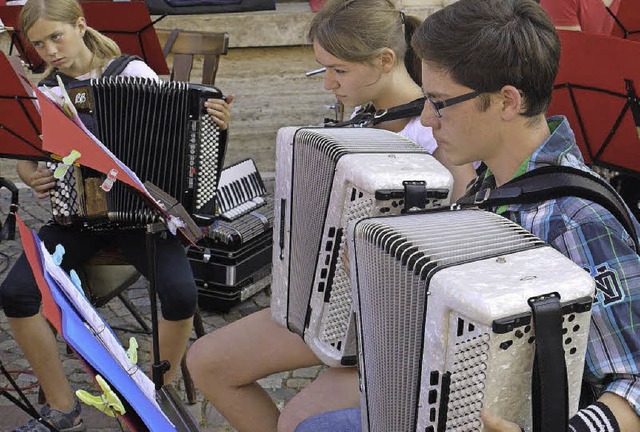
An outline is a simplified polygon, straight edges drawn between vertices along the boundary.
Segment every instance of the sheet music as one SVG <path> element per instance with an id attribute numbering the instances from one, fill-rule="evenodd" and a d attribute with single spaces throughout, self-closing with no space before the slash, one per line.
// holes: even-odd
<path id="1" fill-rule="evenodd" d="M 44 269 L 58 284 L 63 293 L 74 306 L 87 327 L 104 346 L 112 356 L 131 377 L 149 400 L 155 405 L 160 413 L 164 414 L 156 400 L 155 384 L 137 365 L 132 364 L 119 341 L 108 326 L 89 302 L 83 293 L 74 284 L 68 275 L 60 266 L 56 265 L 42 242 L 40 242 L 41 255 L 44 261 Z"/>

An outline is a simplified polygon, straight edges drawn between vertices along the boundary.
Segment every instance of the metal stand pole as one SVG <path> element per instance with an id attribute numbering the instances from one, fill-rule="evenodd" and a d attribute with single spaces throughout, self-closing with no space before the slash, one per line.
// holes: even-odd
<path id="1" fill-rule="evenodd" d="M 147 225 L 146 236 L 146 248 L 148 263 L 148 278 L 150 285 L 149 290 L 151 313 L 153 349 L 152 379 L 155 385 L 158 401 L 164 412 L 174 425 L 178 432 L 192 432 L 199 431 L 198 424 L 176 394 L 172 387 L 164 385 L 163 375 L 172 367 L 167 360 L 160 360 L 156 291 L 156 270 L 155 247 L 157 238 L 165 233 L 167 229 L 162 223 L 151 223 Z"/>
<path id="2" fill-rule="evenodd" d="M 158 326 L 156 278 L 156 263 L 155 256 L 156 236 L 162 235 L 162 233 L 166 231 L 166 227 L 160 223 L 151 223 L 147 225 L 146 234 L 146 247 L 148 266 L 148 279 L 150 284 L 149 291 L 150 305 L 151 309 L 153 362 L 152 367 L 152 379 L 155 385 L 156 390 L 160 390 L 164 383 L 163 376 L 171 367 L 168 361 L 160 359 L 159 337 Z"/>

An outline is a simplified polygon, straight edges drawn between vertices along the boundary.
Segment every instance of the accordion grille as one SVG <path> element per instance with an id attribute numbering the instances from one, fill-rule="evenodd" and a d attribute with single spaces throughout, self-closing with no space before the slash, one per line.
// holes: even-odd
<path id="1" fill-rule="evenodd" d="M 446 267 L 543 246 L 543 242 L 513 222 L 491 213 L 472 210 L 430 212 L 428 218 L 421 214 L 389 218 L 366 219 L 355 225 L 354 244 L 358 278 L 356 312 L 359 316 L 360 352 L 361 368 L 365 370 L 365 402 L 371 409 L 363 411 L 365 430 L 378 431 L 415 431 L 419 391 L 407 392 L 403 398 L 389 397 L 400 389 L 415 389 L 421 373 L 421 359 L 425 329 L 423 324 L 427 306 L 429 278 L 437 271 Z M 460 360 L 459 367 L 471 376 L 483 368 L 485 336 L 479 333 L 458 347 Z M 473 397 L 478 393 L 473 389 L 478 385 L 472 377 L 456 390 L 461 395 Z M 463 411 L 468 409 L 468 405 L 461 405 Z"/>
<path id="2" fill-rule="evenodd" d="M 384 137 L 380 130 L 360 129 L 344 129 L 334 130 L 326 128 L 320 130 L 302 129 L 297 132 L 294 139 L 292 170 L 291 203 L 291 213 L 295 215 L 291 223 L 291 250 L 290 273 L 289 320 L 293 328 L 304 329 L 305 315 L 310 295 L 309 289 L 313 286 L 314 272 L 309 270 L 316 268 L 326 214 L 336 166 L 342 156 L 355 153 L 404 153 L 426 152 L 421 147 L 409 140 L 395 134 Z M 370 216 L 365 205 L 357 210 L 364 216 Z M 348 306 L 346 301 L 343 308 L 335 312 L 341 314 L 348 313 Z M 341 329 L 326 329 L 328 334 L 336 331 L 335 335 L 345 331 Z M 394 146 L 390 148 L 390 138 L 393 139 Z M 345 291 L 350 292 L 348 286 Z"/>
<path id="3" fill-rule="evenodd" d="M 345 269 L 342 260 L 337 260 L 336 265 L 336 276 L 334 279 L 332 294 L 332 300 L 329 306 L 329 310 L 322 329 L 321 339 L 328 344 L 336 344 L 344 338 L 352 309 L 352 291 L 348 269 Z M 371 198 L 355 200 L 346 211 L 346 222 L 363 219 L 371 216 L 374 212 L 376 201 Z M 341 240 L 340 248 L 341 252 L 345 250 L 346 237 L 344 235 Z"/>
<path id="4" fill-rule="evenodd" d="M 205 99 L 223 96 L 216 88 L 180 82 L 159 82 L 153 79 L 130 77 L 112 77 L 94 80 L 75 89 L 89 93 L 91 112 L 83 106 L 84 121 L 92 121 L 87 126 L 104 145 L 105 150 L 118 159 L 144 183 L 149 182 L 174 198 L 193 216 L 202 216 L 206 221 L 215 214 L 218 182 L 226 145 L 225 135 L 202 107 Z M 57 222 L 65 224 L 88 221 L 93 229 L 137 226 L 157 220 L 157 214 L 141 198 L 122 182 L 115 182 L 107 194 L 102 192 L 99 187 L 105 176 L 95 171 L 83 168 L 81 172 L 68 173 L 57 184 L 59 195 L 52 197 L 52 209 Z"/>

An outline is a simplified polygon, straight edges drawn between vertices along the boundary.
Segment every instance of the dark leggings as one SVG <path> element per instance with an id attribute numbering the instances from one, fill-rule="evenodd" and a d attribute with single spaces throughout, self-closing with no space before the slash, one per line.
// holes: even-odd
<path id="1" fill-rule="evenodd" d="M 97 232 L 86 231 L 82 232 L 51 223 L 42 227 L 38 235 L 52 254 L 57 244 L 62 244 L 65 249 L 62 266 L 66 271 L 79 268 L 100 249 L 107 247 L 115 247 L 122 257 L 147 278 L 148 266 L 146 255 L 146 242 L 144 230 Z M 183 247 L 175 237 L 169 234 L 166 239 L 159 239 L 156 243 L 156 286 L 163 317 L 168 320 L 175 321 L 186 319 L 194 315 L 197 302 L 197 293 L 191 269 Z M 39 312 L 41 301 L 41 295 L 24 252 L 16 262 L 0 287 L 0 302 L 7 317 L 16 318 L 31 317 Z"/>

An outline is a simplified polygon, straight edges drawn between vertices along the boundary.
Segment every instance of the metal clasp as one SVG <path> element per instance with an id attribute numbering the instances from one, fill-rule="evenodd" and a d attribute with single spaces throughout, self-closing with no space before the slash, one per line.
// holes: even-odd
<path id="1" fill-rule="evenodd" d="M 484 196 L 480 197 L 483 193 L 482 189 L 475 194 L 474 203 L 475 204 L 480 204 L 484 202 L 488 199 L 491 192 L 491 189 L 485 189 L 484 192 Z"/>

